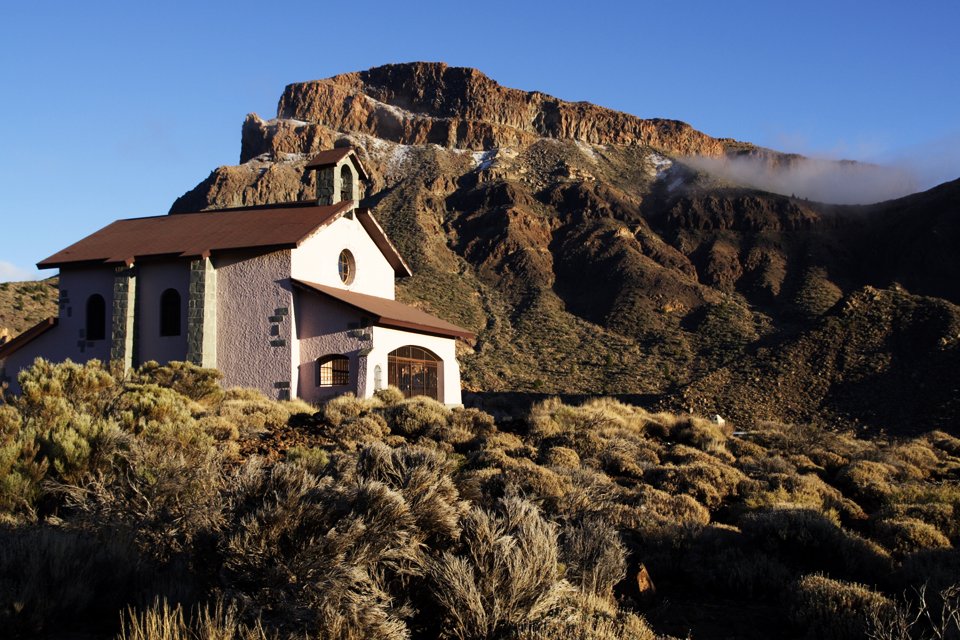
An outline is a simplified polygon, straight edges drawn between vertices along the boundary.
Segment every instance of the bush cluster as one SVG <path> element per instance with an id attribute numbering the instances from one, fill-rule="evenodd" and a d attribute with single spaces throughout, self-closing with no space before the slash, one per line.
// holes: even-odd
<path id="1" fill-rule="evenodd" d="M 21 377 L 23 394 L 0 406 L 0 625 L 15 637 L 71 633 L 148 640 L 164 638 L 588 638 L 596 640 L 657 637 L 656 628 L 710 633 L 711 620 L 695 612 L 761 606 L 786 635 L 832 638 L 864 637 L 903 619 L 933 620 L 918 614 L 947 603 L 960 571 L 960 440 L 943 432 L 892 442 L 767 423 L 738 438 L 730 427 L 695 417 L 650 412 L 609 399 L 593 399 L 575 407 L 550 398 L 500 426 L 482 410 L 449 407 L 388 388 L 367 399 L 341 395 L 316 408 L 299 401 L 277 402 L 249 389 L 220 390 L 217 372 L 182 363 L 147 364 L 120 379 L 96 363 L 54 365 L 40 360 Z M 910 597 L 925 588 L 942 599 Z"/>

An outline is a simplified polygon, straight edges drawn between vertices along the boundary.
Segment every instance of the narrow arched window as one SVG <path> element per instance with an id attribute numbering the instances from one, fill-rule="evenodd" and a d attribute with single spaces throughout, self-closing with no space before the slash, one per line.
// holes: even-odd
<path id="1" fill-rule="evenodd" d="M 160 336 L 177 336 L 181 335 L 181 297 L 178 291 L 172 288 L 164 291 L 161 296 L 160 303 Z"/>
<path id="2" fill-rule="evenodd" d="M 341 191 L 340 198 L 341 202 L 356 200 L 353 191 L 353 174 L 351 168 L 346 164 L 344 164 L 341 169 Z"/>
<path id="3" fill-rule="evenodd" d="M 317 386 L 324 387 L 341 386 L 349 384 L 349 360 L 346 356 L 340 355 L 327 355 L 317 360 Z"/>
<path id="4" fill-rule="evenodd" d="M 106 307 L 104 297 L 98 294 L 93 294 L 87 299 L 86 308 L 86 340 L 101 340 L 105 339 L 106 333 Z"/>

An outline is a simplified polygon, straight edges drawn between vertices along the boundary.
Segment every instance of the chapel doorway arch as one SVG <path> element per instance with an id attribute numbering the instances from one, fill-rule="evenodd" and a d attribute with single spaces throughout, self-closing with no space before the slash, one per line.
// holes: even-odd
<path id="1" fill-rule="evenodd" d="M 408 398 L 416 396 L 427 396 L 436 400 L 441 400 L 440 395 L 441 391 L 440 376 L 442 361 L 437 355 L 427 349 L 411 345 L 407 345 L 388 353 L 388 384 L 397 387 Z"/>

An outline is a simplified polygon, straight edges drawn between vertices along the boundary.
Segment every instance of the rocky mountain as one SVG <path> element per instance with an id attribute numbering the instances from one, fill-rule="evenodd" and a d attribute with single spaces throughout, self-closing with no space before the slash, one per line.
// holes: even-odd
<path id="1" fill-rule="evenodd" d="M 716 177 L 686 161 L 691 157 L 755 157 L 774 167 L 802 162 L 802 158 L 704 134 L 679 121 L 640 118 L 586 103 L 570 103 L 541 93 L 505 88 L 476 70 L 429 63 L 391 65 L 288 86 L 279 100 L 277 118 L 265 120 L 253 113 L 243 122 L 240 165 L 220 167 L 172 205 L 175 212 L 311 198 L 316 188 L 302 168 L 313 153 L 333 146 L 354 145 L 373 176 L 365 197 L 414 269 L 415 276 L 400 284 L 399 297 L 475 330 L 479 338 L 460 355 L 469 390 L 557 393 L 653 394 L 672 408 L 722 413 L 740 420 L 861 420 L 878 428 L 956 426 L 960 340 L 960 256 L 960 180 L 901 200 L 866 206 L 837 206 L 755 190 Z M 882 390 L 883 402 L 872 406 L 870 399 Z M 893 414 L 873 408 L 903 406 Z"/>

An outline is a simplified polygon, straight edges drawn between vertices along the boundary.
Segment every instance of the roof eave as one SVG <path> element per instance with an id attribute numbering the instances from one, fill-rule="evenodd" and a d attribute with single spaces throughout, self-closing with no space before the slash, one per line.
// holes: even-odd
<path id="1" fill-rule="evenodd" d="M 5 359 L 31 342 L 58 325 L 59 319 L 56 317 L 48 317 L 4 344 L 0 346 L 0 361 Z"/>

